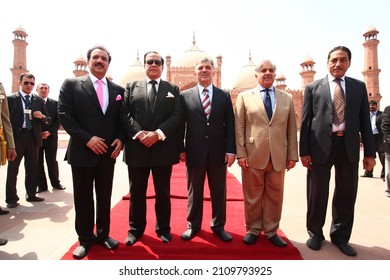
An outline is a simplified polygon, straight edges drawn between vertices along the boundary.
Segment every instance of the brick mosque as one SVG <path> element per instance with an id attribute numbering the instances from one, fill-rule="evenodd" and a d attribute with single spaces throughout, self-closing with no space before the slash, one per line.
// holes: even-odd
<path id="1" fill-rule="evenodd" d="M 196 85 L 197 81 L 193 74 L 195 65 L 198 60 L 208 55 L 197 47 L 194 35 L 192 45 L 182 56 L 178 61 L 172 64 L 170 55 L 165 57 L 166 62 L 165 69 L 166 75 L 165 80 L 173 83 L 179 86 L 180 90 L 187 89 Z M 369 100 L 376 100 L 379 106 L 382 97 L 380 93 L 379 82 L 379 74 L 381 70 L 378 67 L 378 47 L 379 41 L 376 36 L 379 32 L 375 27 L 371 27 L 363 34 L 364 40 L 363 45 L 365 53 L 364 56 L 364 68 L 362 72 L 367 88 L 368 96 Z M 313 81 L 316 73 L 314 69 L 315 62 L 311 57 L 307 57 L 302 60 L 300 75 L 302 79 L 302 88 L 298 89 L 288 89 L 286 83 L 286 77 L 283 75 L 277 75 L 274 86 L 279 89 L 286 91 L 293 96 L 297 118 L 298 128 L 301 121 L 301 111 L 302 107 L 304 90 L 307 84 Z M 28 71 L 26 68 L 27 63 L 26 50 L 28 44 L 26 39 L 28 35 L 21 26 L 13 31 L 14 37 L 12 42 L 14 46 L 14 52 L 13 67 L 10 69 L 12 73 L 12 93 L 19 90 L 18 80 L 21 73 Z M 242 67 L 231 89 L 227 89 L 230 93 L 234 104 L 238 93 L 255 87 L 259 84 L 254 75 L 254 70 L 256 66 L 253 62 L 250 53 L 249 60 L 246 65 Z M 128 82 L 145 78 L 144 68 L 138 53 L 135 62 L 125 71 L 119 82 L 121 86 L 125 87 Z M 87 61 L 85 57 L 81 56 L 73 61 L 75 67 L 73 72 L 76 77 L 86 75 L 88 71 Z M 215 65 L 215 70 L 214 83 L 217 87 L 221 87 L 222 73 L 222 56 L 218 56 L 214 59 Z M 111 76 L 106 77 L 112 80 Z"/>

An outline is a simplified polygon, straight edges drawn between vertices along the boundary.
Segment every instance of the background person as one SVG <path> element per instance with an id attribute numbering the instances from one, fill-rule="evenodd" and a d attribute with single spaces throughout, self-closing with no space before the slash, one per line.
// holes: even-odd
<path id="1" fill-rule="evenodd" d="M 58 130 L 60 126 L 58 115 L 58 101 L 55 100 L 48 97 L 50 90 L 50 86 L 46 83 L 39 83 L 36 88 L 38 94 L 43 100 L 50 117 L 51 117 L 52 121 L 50 125 L 42 125 L 42 145 L 39 149 L 38 158 L 38 193 L 43 192 L 48 190 L 47 182 L 44 165 L 44 157 L 46 160 L 46 165 L 48 172 L 51 184 L 54 189 L 63 190 L 66 188 L 60 184 L 59 175 L 59 170 L 57 158 L 58 142 Z"/>
<path id="2" fill-rule="evenodd" d="M 17 155 L 14 161 L 10 161 L 7 169 L 6 192 L 6 202 L 8 208 L 13 208 L 18 206 L 19 198 L 17 194 L 17 178 L 20 163 L 24 158 L 25 176 L 26 200 L 30 202 L 39 202 L 44 200 L 44 198 L 36 196 L 36 192 L 38 183 L 37 169 L 38 159 L 38 151 L 40 146 L 42 146 L 42 124 L 51 124 L 51 119 L 47 112 L 42 99 L 38 96 L 31 94 L 35 85 L 35 77 L 30 73 L 21 73 L 19 80 L 20 90 L 7 97 L 8 101 L 10 116 Z"/>

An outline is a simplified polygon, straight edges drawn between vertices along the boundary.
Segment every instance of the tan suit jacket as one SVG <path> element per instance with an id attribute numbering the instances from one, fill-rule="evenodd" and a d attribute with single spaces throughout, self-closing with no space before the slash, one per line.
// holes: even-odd
<path id="1" fill-rule="evenodd" d="M 1 113 L 0 122 L 0 126 L 3 126 L 3 132 L 5 139 L 7 142 L 7 148 L 15 148 L 13 133 L 13 132 L 9 116 L 8 100 L 3 87 L 1 83 L 0 84 L 0 115 Z M 0 152 L 1 154 L 1 150 L 0 148 Z"/>
<path id="2" fill-rule="evenodd" d="M 236 116 L 235 120 L 236 124 L 236 136 L 237 158 L 248 157 L 249 167 L 256 169 L 265 169 L 271 158 L 275 171 L 283 171 L 286 167 L 286 160 L 298 161 L 297 134 L 297 128 L 295 112 L 292 95 L 275 88 L 275 107 L 271 121 L 269 121 L 261 95 L 258 87 L 255 88 L 241 93 L 237 96 L 236 105 Z"/>

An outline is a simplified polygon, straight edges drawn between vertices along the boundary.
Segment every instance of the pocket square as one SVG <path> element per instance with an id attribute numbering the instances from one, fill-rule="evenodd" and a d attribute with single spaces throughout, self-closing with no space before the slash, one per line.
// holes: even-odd
<path id="1" fill-rule="evenodd" d="M 122 100 L 122 96 L 121 95 L 117 95 L 116 100 L 117 101 L 118 101 Z"/>
<path id="2" fill-rule="evenodd" d="M 172 93 L 168 92 L 166 96 L 166 98 L 174 98 L 174 95 Z"/>

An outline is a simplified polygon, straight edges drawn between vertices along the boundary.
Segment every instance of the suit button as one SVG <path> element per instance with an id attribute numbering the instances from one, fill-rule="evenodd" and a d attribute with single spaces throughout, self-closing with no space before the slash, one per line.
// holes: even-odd
<path id="1" fill-rule="evenodd" d="M 207 122 L 207 126 L 209 126 L 209 124 L 211 123 Z"/>

